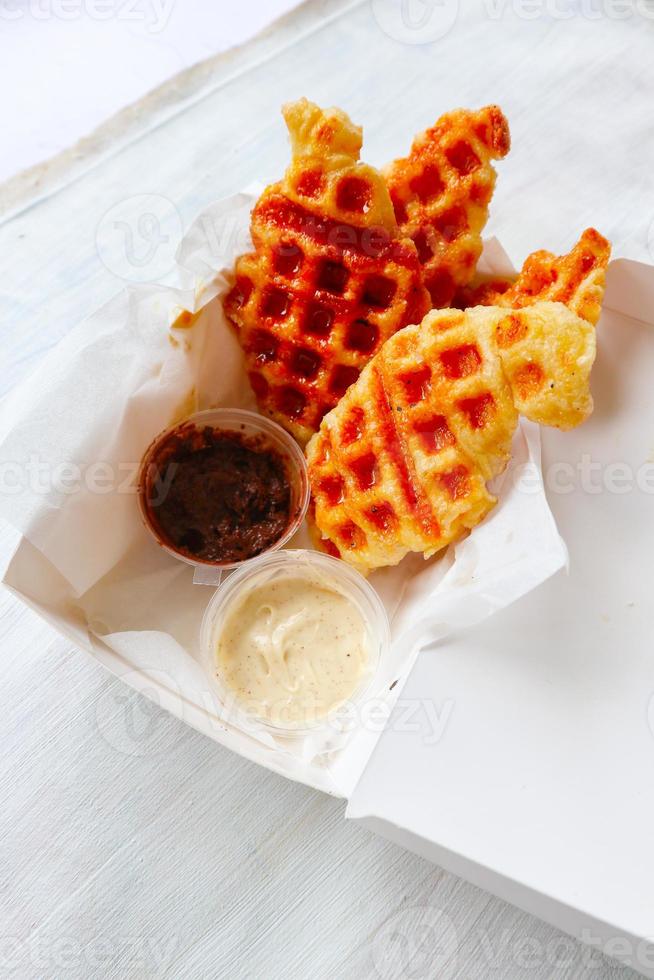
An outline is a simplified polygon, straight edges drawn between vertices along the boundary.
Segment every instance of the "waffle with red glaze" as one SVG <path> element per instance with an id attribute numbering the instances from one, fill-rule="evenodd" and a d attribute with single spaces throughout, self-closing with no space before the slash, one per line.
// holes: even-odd
<path id="1" fill-rule="evenodd" d="M 431 311 L 418 326 L 409 326 L 388 340 L 333 411 L 327 415 L 306 450 L 313 495 L 313 520 L 326 549 L 365 571 L 399 562 L 408 552 L 422 552 L 427 558 L 479 523 L 496 502 L 485 484 L 506 466 L 520 413 L 537 422 L 566 429 L 581 423 L 593 410 L 588 381 L 595 354 L 595 328 L 560 303 L 542 302 L 518 311 L 482 306 L 464 311 Z"/>
<path id="2" fill-rule="evenodd" d="M 281 182 L 267 187 L 253 208 L 251 226 L 254 251 L 236 260 L 235 283 L 224 301 L 225 311 L 237 329 L 244 350 L 249 377 L 261 411 L 276 420 L 303 443 L 318 429 L 321 420 L 337 403 L 384 341 L 405 325 L 419 322 L 430 306 L 415 245 L 399 233 L 387 186 L 377 170 L 360 162 L 361 132 L 340 109 L 323 110 L 304 99 L 283 108 L 292 143 L 292 161 Z"/>
<path id="3" fill-rule="evenodd" d="M 498 106 L 490 105 L 476 111 L 461 109 L 446 113 L 430 128 L 415 138 L 408 156 L 394 161 L 384 171 L 401 232 L 415 242 L 423 269 L 424 280 L 435 308 L 449 307 L 456 290 L 471 281 L 482 249 L 482 232 L 488 217 L 489 204 L 497 176 L 491 161 L 503 158 L 510 149 L 509 124 Z"/>
<path id="4" fill-rule="evenodd" d="M 600 316 L 606 273 L 612 246 L 597 230 L 590 228 L 583 232 L 579 240 L 568 254 L 561 256 L 542 250 L 533 253 L 525 260 L 521 272 L 515 278 L 501 277 L 490 278 L 460 290 L 455 298 L 455 305 L 462 309 L 479 305 L 494 305 L 519 309 L 543 300 L 564 303 L 576 314 L 596 325 Z"/>

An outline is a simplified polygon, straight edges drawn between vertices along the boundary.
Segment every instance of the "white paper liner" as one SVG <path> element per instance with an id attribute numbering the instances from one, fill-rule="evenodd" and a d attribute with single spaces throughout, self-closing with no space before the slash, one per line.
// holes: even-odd
<path id="1" fill-rule="evenodd" d="M 180 288 L 153 286 L 129 288 L 68 334 L 6 403 L 0 422 L 0 469 L 11 476 L 0 495 L 0 512 L 49 563 L 57 593 L 50 616 L 56 623 L 69 621 L 71 630 L 88 632 L 90 645 L 101 643 L 120 655 L 136 672 L 154 671 L 181 700 L 218 715 L 198 660 L 198 628 L 212 589 L 193 582 L 193 569 L 160 550 L 141 526 L 134 490 L 134 477 L 144 449 L 163 428 L 198 409 L 224 406 L 255 408 L 239 345 L 223 314 L 220 298 L 226 288 L 234 258 L 249 247 L 248 216 L 258 188 L 253 188 L 215 204 L 194 221 L 178 251 Z M 535 587 L 564 565 L 567 554 L 547 504 L 540 469 L 539 428 L 523 421 L 515 436 L 511 465 L 497 482 L 501 502 L 471 536 L 427 563 L 418 555 L 370 576 L 392 619 L 393 647 L 376 678 L 375 691 L 389 712 L 418 651 L 460 628 L 476 623 Z M 351 782 L 379 735 L 362 723 L 346 734 L 331 732 L 279 739 L 253 723 L 246 734 L 267 751 L 258 761 L 269 764 L 269 750 L 287 755 L 286 774 L 306 781 L 310 766 L 333 766 L 343 786 Z M 484 253 L 484 270 L 506 272 L 508 259 L 497 242 L 490 242 Z M 189 330 L 169 329 L 182 308 L 201 312 Z M 227 743 L 230 723 L 217 719 L 212 737 Z M 310 546 L 306 530 L 302 528 L 290 546 Z"/>

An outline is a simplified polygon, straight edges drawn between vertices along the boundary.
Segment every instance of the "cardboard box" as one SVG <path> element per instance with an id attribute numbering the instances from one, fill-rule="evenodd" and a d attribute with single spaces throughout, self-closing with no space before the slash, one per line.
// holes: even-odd
<path id="1" fill-rule="evenodd" d="M 197 631 L 211 592 L 193 582 L 192 570 L 156 547 L 139 523 L 134 496 L 93 493 L 85 485 L 77 496 L 50 492 L 46 500 L 30 487 L 9 502 L 10 518 L 24 531 L 3 580 L 23 601 L 124 681 L 203 733 L 273 771 L 350 800 L 347 815 L 507 899 L 654 976 L 647 938 L 654 935 L 654 856 L 649 853 L 654 823 L 654 789 L 647 778 L 654 762 L 654 666 L 651 595 L 654 542 L 654 268 L 620 259 L 612 263 L 593 378 L 596 412 L 578 431 L 543 430 L 544 470 L 550 508 L 570 550 L 570 575 L 558 572 L 566 557 L 540 481 L 538 429 L 525 425 L 516 436 L 516 457 L 500 489 L 500 504 L 472 536 L 429 567 L 416 558 L 408 585 L 391 570 L 374 579 L 390 610 L 398 606 L 398 586 L 414 594 L 394 622 L 419 618 L 419 632 L 404 629 L 386 678 L 382 709 L 396 708 L 384 730 L 384 709 L 365 719 L 334 753 L 307 744 L 287 745 L 236 728 L 218 716 L 197 657 Z M 222 403 L 237 405 L 246 394 L 238 345 L 220 317 L 221 277 L 207 260 L 205 237 L 196 223 L 181 247 L 190 271 L 209 273 L 211 290 L 197 308 L 192 334 L 167 336 L 177 309 L 194 301 L 194 292 L 155 287 L 121 296 L 65 339 L 9 402 L 0 422 L 0 459 L 21 464 L 32 451 L 47 465 L 98 460 L 117 467 L 131 457 L 136 466 L 150 439 L 170 421 L 171 399 L 187 412 L 198 408 L 198 392 L 220 379 Z M 246 221 L 251 199 L 240 194 L 237 221 Z M 235 214 L 233 201 L 215 206 L 216 214 Z M 496 269 L 503 255 L 491 247 Z M 429 644 L 412 669 L 418 648 Z"/>
<path id="2" fill-rule="evenodd" d="M 510 464 L 494 483 L 499 502 L 475 533 L 452 546 L 431 563 L 414 554 L 395 567 L 377 570 L 370 578 L 392 618 L 392 646 L 380 663 L 364 704 L 338 725 L 291 738 L 229 715 L 217 701 L 201 664 L 200 625 L 217 579 L 180 561 L 158 547 L 141 523 L 134 480 L 147 445 L 163 428 L 203 407 L 254 408 L 254 403 L 238 341 L 224 315 L 221 302 L 236 255 L 247 247 L 249 216 L 257 192 L 250 190 L 212 205 L 190 227 L 179 248 L 180 280 L 191 274 L 193 289 L 145 285 L 118 296 L 68 335 L 10 397 L 0 418 L 0 470 L 11 477 L 0 500 L 0 511 L 23 535 L 2 580 L 15 594 L 124 681 L 214 740 L 277 773 L 347 799 L 358 781 L 420 648 L 458 629 L 482 621 L 540 584 L 565 564 L 566 550 L 548 506 L 540 471 L 539 427 L 523 420 L 515 434 Z M 484 265 L 497 272 L 506 267 L 506 256 L 494 240 L 485 251 Z M 289 542 L 291 547 L 311 546 L 305 527 Z M 182 308 L 193 309 L 193 316 L 178 319 Z M 225 251 L 217 255 L 215 241 L 224 243 Z"/>
<path id="3" fill-rule="evenodd" d="M 590 421 L 571 433 L 543 430 L 543 469 L 550 505 L 569 550 L 569 568 L 480 626 L 437 644 L 420 655 L 393 715 L 348 805 L 348 817 L 568 932 L 649 977 L 654 977 L 654 442 L 654 267 L 619 259 L 610 265 L 604 310 L 598 331 L 598 356 L 591 381 L 596 409 Z M 415 709 L 425 698 L 434 699 L 439 726 L 427 727 L 425 713 Z M 413 704 L 415 715 L 407 721 L 407 706 Z"/>

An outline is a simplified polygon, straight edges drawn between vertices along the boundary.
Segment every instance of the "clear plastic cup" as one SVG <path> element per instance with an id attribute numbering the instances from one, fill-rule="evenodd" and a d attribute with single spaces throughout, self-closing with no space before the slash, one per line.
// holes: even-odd
<path id="1" fill-rule="evenodd" d="M 223 408 L 198 412 L 162 432 L 149 446 L 142 459 L 138 479 L 138 498 L 141 515 L 144 525 L 161 547 L 176 558 L 200 569 L 229 570 L 248 563 L 283 547 L 298 530 L 306 514 L 310 498 L 310 488 L 305 458 L 298 444 L 280 425 L 253 411 Z M 215 561 L 196 557 L 176 547 L 158 524 L 148 504 L 152 487 L 158 473 L 157 458 L 169 440 L 188 426 L 199 428 L 210 427 L 217 430 L 237 432 L 247 437 L 260 437 L 263 444 L 277 452 L 283 461 L 291 490 L 291 501 L 289 522 L 283 534 L 259 555 L 236 561 Z"/>
<path id="2" fill-rule="evenodd" d="M 356 713 L 369 693 L 380 662 L 390 648 L 390 627 L 386 611 L 377 593 L 361 574 L 345 562 L 317 551 L 288 549 L 254 559 L 230 575 L 214 594 L 205 612 L 200 635 L 201 659 L 224 720 L 243 724 L 247 728 L 254 722 L 272 734 L 294 736 L 330 726 L 330 714 L 298 722 L 278 721 L 253 713 L 220 676 L 216 655 L 219 637 L 228 615 L 249 587 L 257 587 L 285 576 L 292 578 L 303 575 L 316 580 L 333 584 L 334 589 L 347 597 L 359 612 L 366 627 L 369 657 L 366 669 L 356 686 L 344 703 Z"/>

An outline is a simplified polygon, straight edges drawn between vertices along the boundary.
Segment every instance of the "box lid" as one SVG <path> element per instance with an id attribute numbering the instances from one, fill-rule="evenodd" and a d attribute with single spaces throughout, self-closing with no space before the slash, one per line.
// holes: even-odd
<path id="1" fill-rule="evenodd" d="M 423 651 L 388 725 L 350 801 L 348 815 L 586 941 L 599 937 L 603 951 L 618 956 L 648 976 L 654 976 L 654 950 L 639 941 L 654 936 L 654 665 L 652 592 L 654 556 L 654 267 L 621 259 L 610 266 L 605 310 L 598 331 L 598 355 L 592 381 L 596 409 L 590 421 L 571 433 L 543 430 L 543 466 L 550 505 L 570 553 L 570 566 L 523 599 L 477 627 Z"/>

